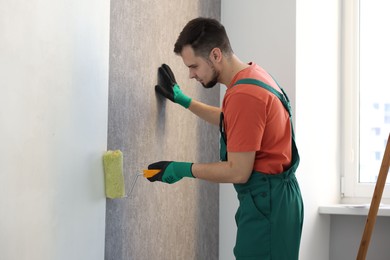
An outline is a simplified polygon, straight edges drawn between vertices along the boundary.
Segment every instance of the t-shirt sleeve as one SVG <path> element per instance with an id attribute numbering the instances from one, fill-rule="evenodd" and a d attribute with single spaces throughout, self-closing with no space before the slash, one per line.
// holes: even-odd
<path id="1" fill-rule="evenodd" d="M 227 144 L 227 152 L 241 152 L 258 151 L 261 147 L 261 143 L 264 131 L 266 119 L 266 106 L 265 102 L 251 95 L 243 93 L 236 93 L 235 95 L 231 95 L 227 101 L 226 99 L 226 105 L 224 113 L 226 126 Z"/>

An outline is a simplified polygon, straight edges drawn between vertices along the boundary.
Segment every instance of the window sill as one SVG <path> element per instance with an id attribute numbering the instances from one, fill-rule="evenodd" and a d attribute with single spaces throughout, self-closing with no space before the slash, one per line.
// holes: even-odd
<path id="1" fill-rule="evenodd" d="M 333 215 L 347 215 L 366 216 L 368 215 L 370 204 L 334 204 L 332 205 L 320 206 L 318 210 L 320 214 Z M 381 204 L 379 208 L 377 216 L 390 216 L 390 205 L 386 204 Z"/>

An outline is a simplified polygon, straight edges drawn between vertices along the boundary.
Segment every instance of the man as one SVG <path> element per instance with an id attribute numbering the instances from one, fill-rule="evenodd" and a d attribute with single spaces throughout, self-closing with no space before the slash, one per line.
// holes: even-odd
<path id="1" fill-rule="evenodd" d="M 223 83 L 227 88 L 223 101 L 222 108 L 210 106 L 190 98 L 182 92 L 169 66 L 164 64 L 159 69 L 160 84 L 156 86 L 157 93 L 188 109 L 193 113 L 212 124 L 220 126 L 221 134 L 221 162 L 203 164 L 197 163 L 161 161 L 149 165 L 148 169 L 162 169 L 158 174 L 147 179 L 151 181 L 161 181 L 167 183 L 175 183 L 184 177 L 197 178 L 219 183 L 233 183 L 238 195 L 240 203 L 236 216 L 237 234 L 234 252 L 236 259 L 248 260 L 261 259 L 282 259 L 291 260 L 298 258 L 303 219 L 303 205 L 298 183 L 295 177 L 295 171 L 299 163 L 299 156 L 295 144 L 289 102 L 283 91 L 268 73 L 255 63 L 243 63 L 233 52 L 224 27 L 217 20 L 206 18 L 196 18 L 188 23 L 181 32 L 174 47 L 174 52 L 181 57 L 185 65 L 189 68 L 190 78 L 194 78 L 206 88 L 211 88 L 217 83 Z"/>

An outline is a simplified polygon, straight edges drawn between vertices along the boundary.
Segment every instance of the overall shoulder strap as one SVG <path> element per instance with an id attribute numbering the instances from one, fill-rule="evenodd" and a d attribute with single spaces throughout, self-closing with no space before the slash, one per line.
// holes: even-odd
<path id="1" fill-rule="evenodd" d="M 240 84 L 250 84 L 259 86 L 271 92 L 276 96 L 277 96 L 282 103 L 285 108 L 288 111 L 290 118 L 292 115 L 290 102 L 284 90 L 279 85 L 276 81 L 275 81 L 279 88 L 281 89 L 282 93 L 279 92 L 269 85 L 263 82 L 256 79 L 250 78 L 245 78 L 237 81 L 233 86 Z"/>
<path id="2" fill-rule="evenodd" d="M 249 84 L 256 85 L 265 89 L 271 92 L 276 96 L 278 97 L 289 114 L 291 126 L 293 127 L 292 120 L 292 115 L 290 102 L 288 97 L 285 92 L 276 81 L 275 81 L 279 88 L 281 89 L 282 93 L 281 93 L 269 85 L 259 80 L 251 78 L 244 78 L 239 80 L 233 85 L 233 86 L 241 84 Z M 292 135 L 294 139 L 294 131 L 292 127 Z"/>

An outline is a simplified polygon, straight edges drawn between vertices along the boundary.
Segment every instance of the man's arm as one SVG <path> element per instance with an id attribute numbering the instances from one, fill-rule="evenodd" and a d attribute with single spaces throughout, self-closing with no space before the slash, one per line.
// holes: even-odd
<path id="1" fill-rule="evenodd" d="M 251 175 L 255 157 L 255 152 L 237 152 L 235 153 L 228 153 L 229 160 L 226 162 L 222 162 L 202 164 L 196 164 L 189 162 L 161 161 L 149 165 L 148 169 L 160 170 L 155 175 L 146 177 L 150 182 L 159 181 L 172 184 L 180 180 L 185 177 L 202 179 L 218 183 L 246 183 Z"/>

